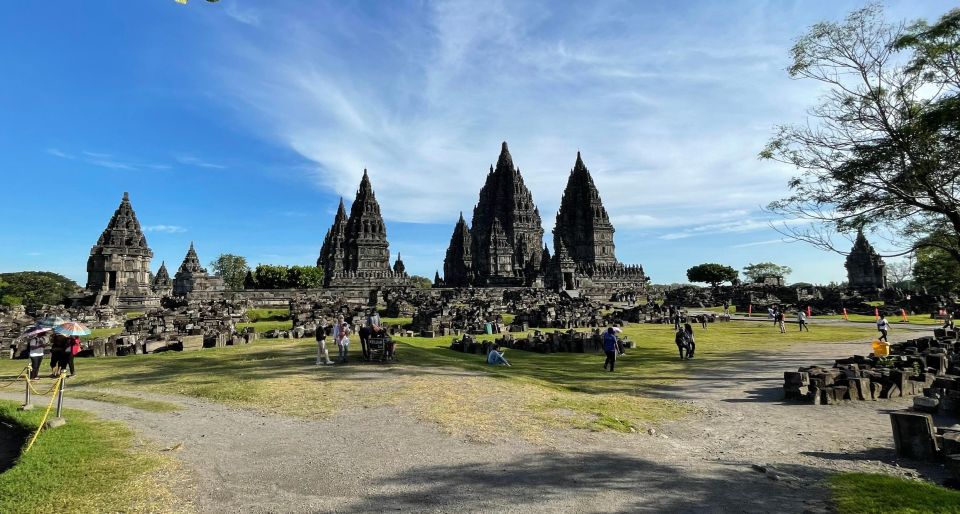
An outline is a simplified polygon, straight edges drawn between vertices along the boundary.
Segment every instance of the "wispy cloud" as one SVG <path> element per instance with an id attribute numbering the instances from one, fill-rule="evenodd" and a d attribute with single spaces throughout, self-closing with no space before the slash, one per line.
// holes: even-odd
<path id="1" fill-rule="evenodd" d="M 166 225 L 161 224 L 157 225 L 143 226 L 143 231 L 147 232 L 166 233 L 172 234 L 177 233 L 183 233 L 187 231 L 187 229 L 183 227 L 174 225 Z"/>
<path id="2" fill-rule="evenodd" d="M 731 244 L 730 248 L 744 248 L 769 245 L 775 244 L 786 243 L 782 238 L 780 239 L 773 239 L 732 245 Z"/>
<path id="3" fill-rule="evenodd" d="M 609 211 L 626 227 L 679 227 L 693 225 L 737 209 L 756 215 L 759 207 L 785 190 L 788 168 L 756 160 L 772 126 L 811 98 L 783 74 L 790 40 L 783 36 L 783 13 L 763 4 L 732 16 L 720 7 L 679 8 L 654 22 L 629 3 L 618 6 L 453 1 L 383 9 L 382 20 L 348 8 L 331 10 L 318 18 L 308 5 L 288 4 L 270 12 L 271 25 L 262 27 L 255 45 L 244 32 L 223 27 L 225 54 L 213 77 L 221 81 L 224 98 L 250 127 L 317 164 L 305 174 L 318 186 L 351 199 L 363 169 L 368 167 L 386 218 L 396 221 L 451 223 L 475 203 L 488 165 L 496 161 L 500 140 L 507 140 L 549 230 L 577 149 L 581 149 Z"/>
<path id="4" fill-rule="evenodd" d="M 261 12 L 251 8 L 244 8 L 240 6 L 238 1 L 230 1 L 225 2 L 224 9 L 225 14 L 235 21 L 236 21 L 242 24 L 253 26 L 259 26 L 261 22 Z"/>
<path id="5" fill-rule="evenodd" d="M 214 163 L 189 155 L 179 155 L 175 157 L 178 162 L 185 165 L 203 168 L 214 169 L 226 169 L 225 165 Z"/>
<path id="6" fill-rule="evenodd" d="M 132 161 L 115 157 L 113 154 L 83 150 L 77 154 L 68 153 L 56 148 L 47 148 L 46 153 L 62 159 L 83 161 L 87 164 L 100 167 L 117 170 L 133 171 L 140 170 L 154 170 L 159 171 L 171 169 L 171 166 L 166 164 L 139 162 Z"/>

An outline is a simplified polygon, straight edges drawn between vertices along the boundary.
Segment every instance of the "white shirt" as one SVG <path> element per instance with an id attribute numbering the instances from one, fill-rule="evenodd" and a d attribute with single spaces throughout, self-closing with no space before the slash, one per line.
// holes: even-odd
<path id="1" fill-rule="evenodd" d="M 877 326 L 879 330 L 889 330 L 889 322 L 884 318 L 877 321 Z"/>
<path id="2" fill-rule="evenodd" d="M 332 333 L 334 341 L 338 344 L 349 344 L 349 329 L 344 321 L 343 323 L 338 323 L 334 325 Z"/>

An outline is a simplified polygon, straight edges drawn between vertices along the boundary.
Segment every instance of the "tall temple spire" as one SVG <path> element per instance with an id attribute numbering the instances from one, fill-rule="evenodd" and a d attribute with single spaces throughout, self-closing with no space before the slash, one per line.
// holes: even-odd
<path id="1" fill-rule="evenodd" d="M 861 291 L 875 291 L 887 288 L 885 264 L 882 258 L 868 241 L 860 228 L 857 233 L 853 246 L 844 263 L 848 273 L 848 284 L 851 289 Z"/>
<path id="2" fill-rule="evenodd" d="M 613 239 L 614 229 L 589 171 L 584 163 L 578 150 L 575 164 L 570 173 L 557 215 L 554 234 L 555 255 L 559 255 L 562 248 L 578 266 L 591 267 L 617 264 Z"/>
<path id="3" fill-rule="evenodd" d="M 192 292 L 207 291 L 219 291 L 224 289 L 224 283 L 221 277 L 210 276 L 205 268 L 203 267 L 194 247 L 194 243 L 191 241 L 189 248 L 173 280 L 173 287 L 172 291 L 175 296 L 184 296 Z"/>
<path id="4" fill-rule="evenodd" d="M 88 277 L 86 287 L 88 291 L 102 295 L 111 294 L 106 303 L 117 305 L 137 304 L 139 306 L 157 302 L 145 298 L 152 295 L 150 276 L 150 262 L 154 254 L 149 247 L 131 203 L 128 192 L 124 192 L 120 203 L 96 243 L 91 249 L 87 264 Z"/>
<path id="5" fill-rule="evenodd" d="M 473 261 L 471 233 L 461 210 L 458 221 L 451 237 L 444 261 L 444 277 L 446 285 L 452 287 L 465 287 L 471 284 L 473 275 L 472 270 Z"/>

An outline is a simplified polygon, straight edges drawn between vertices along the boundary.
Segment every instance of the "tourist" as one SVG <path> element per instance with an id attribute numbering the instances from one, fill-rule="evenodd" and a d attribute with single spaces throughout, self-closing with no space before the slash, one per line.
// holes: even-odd
<path id="1" fill-rule="evenodd" d="M 691 324 L 687 323 L 684 325 L 683 334 L 687 348 L 687 352 L 686 359 L 692 359 L 694 356 L 696 344 L 695 343 L 694 332 L 692 328 Z"/>
<path id="2" fill-rule="evenodd" d="M 724 314 L 730 315 L 729 314 L 729 310 L 730 304 L 729 300 L 725 300 L 727 301 L 724 301 L 723 308 Z"/>
<path id="3" fill-rule="evenodd" d="M 28 353 L 31 363 L 30 380 L 37 380 L 44 355 L 45 343 L 45 339 L 41 336 L 37 335 L 28 339 Z"/>
<path id="4" fill-rule="evenodd" d="M 617 354 L 617 340 L 614 329 L 613 327 L 609 327 L 603 336 L 603 347 L 606 357 L 604 368 L 606 370 L 609 364 L 609 371 L 613 372 Z"/>
<path id="5" fill-rule="evenodd" d="M 339 316 L 333 331 L 333 336 L 334 340 L 337 344 L 339 352 L 339 358 L 341 363 L 348 363 L 349 337 L 350 330 L 348 325 L 344 320 L 343 316 Z"/>
<path id="6" fill-rule="evenodd" d="M 886 320 L 885 315 L 881 314 L 879 320 L 876 322 L 877 328 L 881 335 L 878 339 L 885 342 L 888 342 L 888 332 L 890 329 L 890 323 Z"/>
<path id="7" fill-rule="evenodd" d="M 51 345 L 51 360 L 50 365 L 51 369 L 51 373 L 50 377 L 55 378 L 67 367 L 68 362 L 67 355 L 69 352 L 70 340 L 65 336 L 56 333 L 53 337 Z"/>
<path id="8" fill-rule="evenodd" d="M 315 336 L 317 344 L 317 354 L 316 365 L 322 365 L 320 364 L 330 365 L 334 363 L 329 357 L 329 353 L 326 344 L 326 328 L 323 322 L 318 324 Z"/>
<path id="9" fill-rule="evenodd" d="M 707 328 L 707 322 L 708 324 L 707 315 L 705 314 L 701 314 L 698 318 L 702 328 L 705 329 Z"/>
<path id="10" fill-rule="evenodd" d="M 677 312 L 676 313 L 673 319 L 674 323 L 674 326 L 676 330 L 680 330 L 681 329 L 681 325 L 682 319 L 681 314 L 679 308 L 677 308 L 675 312 Z"/>
<path id="11" fill-rule="evenodd" d="M 677 345 L 681 361 L 685 359 L 685 352 L 687 351 L 688 347 L 686 340 L 685 335 L 683 330 L 677 330 L 675 336 L 675 344 Z"/>
<path id="12" fill-rule="evenodd" d="M 79 336 L 72 336 L 66 355 L 67 364 L 69 368 L 69 376 L 71 377 L 75 376 L 75 357 L 81 350 L 81 341 Z"/>
<path id="13" fill-rule="evenodd" d="M 506 360 L 504 356 L 504 352 L 500 350 L 500 345 L 498 344 L 492 348 L 488 354 L 487 359 L 488 365 L 500 365 L 511 366 L 511 364 Z"/>
<path id="14" fill-rule="evenodd" d="M 778 309 L 775 313 L 775 321 L 781 333 L 786 333 L 784 315 L 783 311 Z"/>
<path id="15" fill-rule="evenodd" d="M 798 312 L 798 324 L 801 332 L 806 328 L 809 333 L 809 328 L 807 324 L 806 318 L 806 314 L 801 308 Z"/>

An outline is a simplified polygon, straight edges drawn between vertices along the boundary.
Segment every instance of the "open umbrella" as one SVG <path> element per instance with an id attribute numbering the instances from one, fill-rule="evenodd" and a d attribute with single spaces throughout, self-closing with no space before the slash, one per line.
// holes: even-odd
<path id="1" fill-rule="evenodd" d="M 32 336 L 52 330 L 53 328 L 40 326 L 36 326 L 28 327 L 27 331 L 22 334 L 22 337 L 28 337 Z"/>
<path id="2" fill-rule="evenodd" d="M 51 328 L 55 327 L 69 321 L 59 316 L 48 316 L 38 321 L 37 326 Z"/>
<path id="3" fill-rule="evenodd" d="M 92 331 L 82 324 L 75 322 L 65 322 L 53 328 L 53 330 L 57 333 L 70 336 L 85 336 L 90 334 Z"/>

